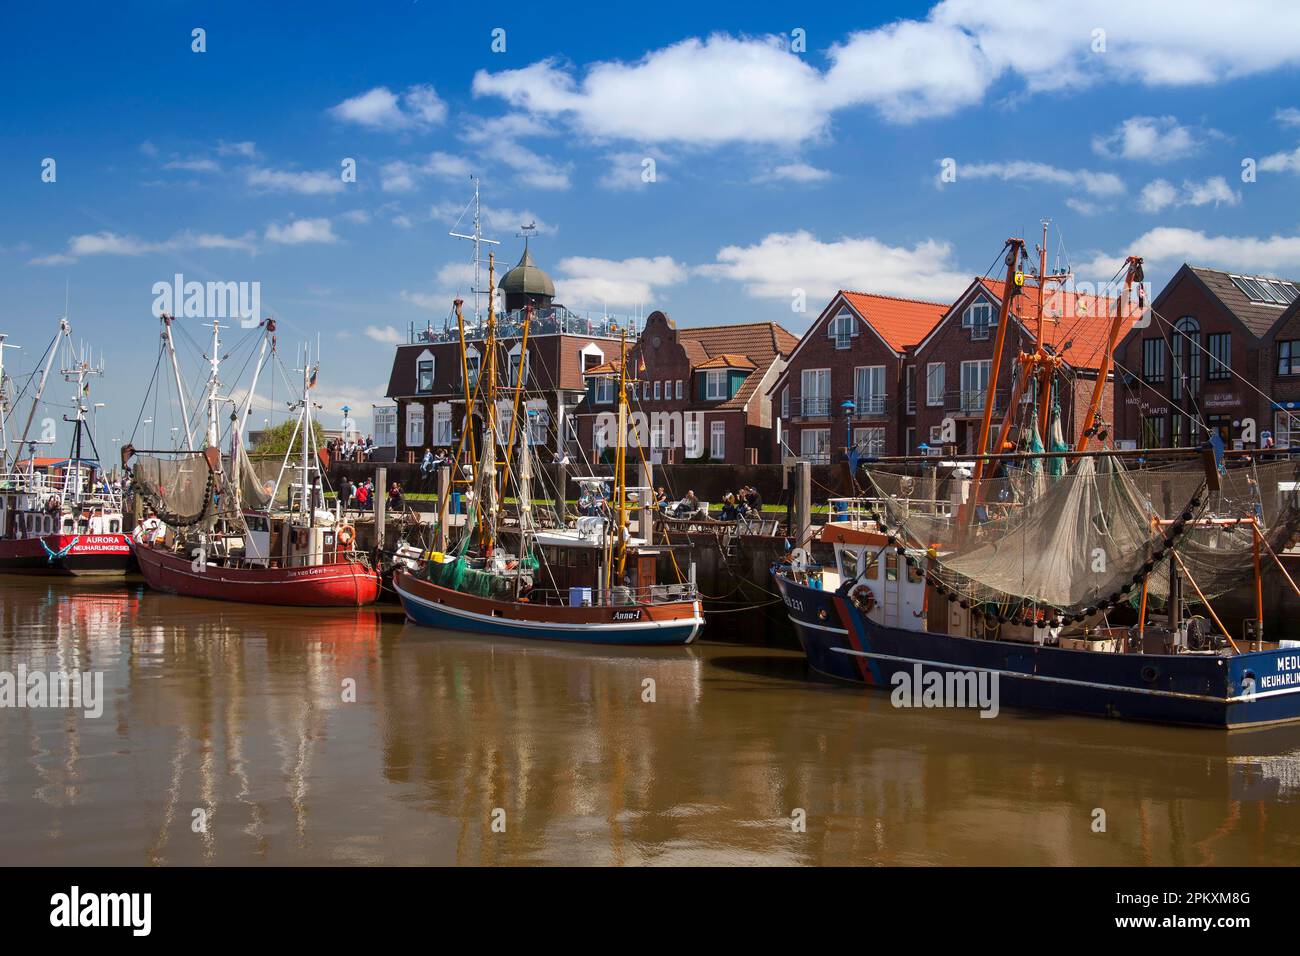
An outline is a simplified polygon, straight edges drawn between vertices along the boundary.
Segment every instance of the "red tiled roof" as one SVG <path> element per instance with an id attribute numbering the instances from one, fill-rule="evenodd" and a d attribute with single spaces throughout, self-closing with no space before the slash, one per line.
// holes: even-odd
<path id="1" fill-rule="evenodd" d="M 723 353 L 694 367 L 701 369 L 721 368 L 754 369 L 758 366 L 746 356 L 729 353 Z"/>
<path id="2" fill-rule="evenodd" d="M 798 338 L 774 322 L 761 322 L 707 327 L 677 328 L 677 339 L 694 368 L 708 366 L 713 368 L 724 367 L 746 368 L 744 365 L 731 364 L 726 366 L 712 363 L 724 356 L 748 361 L 752 370 L 733 397 L 719 404 L 719 408 L 744 408 L 755 391 L 764 375 L 778 356 L 789 356 L 798 345 Z"/>
<path id="3" fill-rule="evenodd" d="M 907 347 L 919 343 L 934 327 L 952 304 L 841 290 L 841 295 L 875 330 L 895 352 L 902 353 Z"/>
<path id="4" fill-rule="evenodd" d="M 1107 346 L 1110 321 L 1117 306 L 1116 299 L 1093 295 L 1081 295 L 1071 291 L 1048 288 L 1044 303 L 1044 342 L 1075 368 L 1097 369 Z M 1032 330 L 1037 308 L 1037 285 L 1027 279 L 1023 293 L 1013 301 L 1012 314 L 1028 329 Z M 1000 299 L 1005 285 L 1003 281 L 984 278 L 981 283 L 991 294 Z M 1130 329 L 1137 316 L 1127 318 L 1118 335 L 1121 340 Z"/>

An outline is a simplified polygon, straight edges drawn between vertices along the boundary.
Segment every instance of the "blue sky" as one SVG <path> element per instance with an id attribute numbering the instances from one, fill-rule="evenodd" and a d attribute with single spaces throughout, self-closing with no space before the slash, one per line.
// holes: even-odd
<path id="1" fill-rule="evenodd" d="M 989 266 L 1008 235 L 1037 239 L 1040 217 L 1053 219 L 1052 259 L 1061 249 L 1082 279 L 1107 279 L 1126 253 L 1144 254 L 1157 287 L 1184 261 L 1300 277 L 1300 11 L 1292 4 L 1078 2 L 1066 5 L 995 0 L 830 9 L 788 4 L 448 5 L 423 1 L 366 4 L 92 3 L 8 10 L 0 66 L 8 99 L 0 134 L 0 273 L 6 306 L 0 329 L 24 349 L 5 358 L 16 373 L 31 369 L 70 293 L 73 330 L 105 355 L 108 373 L 95 387 L 102 446 L 133 426 L 158 352 L 152 286 L 180 271 L 188 280 L 260 282 L 263 311 L 277 315 L 288 365 L 293 345 L 321 337 L 321 397 L 330 422 L 343 402 L 366 408 L 383 393 L 395 340 L 412 323 L 443 322 L 452 295 L 465 292 L 469 249 L 446 234 L 481 176 L 488 229 L 508 266 L 520 255 L 519 225 L 536 220 L 535 258 L 556 278 L 560 299 L 577 308 L 624 313 L 662 308 L 683 326 L 772 319 L 800 334 L 837 287 L 942 300 Z M 956 161 L 956 182 L 939 182 L 944 158 Z M 340 180 L 343 159 L 356 160 L 356 183 Z M 55 182 L 42 182 L 43 159 L 55 159 Z M 796 289 L 807 293 L 807 312 L 791 311 Z M 205 52 L 192 51 L 194 28 L 205 30 Z M 1244 159 L 1255 161 L 1255 182 L 1242 181 Z M 505 52 L 492 51 L 495 29 L 504 29 Z M 644 161 L 654 160 L 655 181 L 643 182 Z"/>

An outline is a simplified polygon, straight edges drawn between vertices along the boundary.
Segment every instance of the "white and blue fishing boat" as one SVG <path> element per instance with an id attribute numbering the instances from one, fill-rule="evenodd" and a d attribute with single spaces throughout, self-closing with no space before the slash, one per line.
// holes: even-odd
<path id="1" fill-rule="evenodd" d="M 1110 320 L 1109 342 L 1079 447 L 1066 450 L 1057 430 L 1044 451 L 1040 426 L 1056 419 L 1050 400 L 1057 363 L 1041 336 L 1043 295 L 1039 295 L 1038 348 L 1021 354 L 1006 417 L 991 444 L 997 361 L 993 366 L 976 453 L 954 459 L 868 459 L 863 496 L 835 500 L 815 545 L 832 556 L 823 565 L 801 547 L 771 572 L 812 669 L 835 680 L 893 691 L 900 686 L 971 687 L 973 678 L 997 683 L 998 706 L 1221 728 L 1255 727 L 1300 719 L 1300 641 L 1264 636 L 1261 563 L 1272 558 L 1289 586 L 1297 588 L 1277 556 L 1300 528 L 1295 462 L 1281 454 L 1262 462 L 1257 451 L 1206 447 L 1136 451 L 1088 447 L 1105 436 L 1099 405 L 1116 339 L 1146 306 L 1140 292 L 1134 312 L 1133 286 L 1141 281 L 1141 259 L 1131 257 L 1125 287 Z M 1214 611 L 1214 597 L 1254 583 L 1255 614 L 1234 628 Z M 1023 287 L 1023 241 L 1008 240 L 1006 288 Z M 1004 297 L 994 354 L 1001 355 L 1011 296 Z M 1039 289 L 1050 281 L 1044 261 L 1038 273 Z M 953 705 L 936 692 L 936 706 Z"/>

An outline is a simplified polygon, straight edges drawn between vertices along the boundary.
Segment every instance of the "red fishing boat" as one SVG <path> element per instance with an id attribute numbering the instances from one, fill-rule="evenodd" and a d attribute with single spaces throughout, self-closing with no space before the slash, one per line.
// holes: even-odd
<path id="1" fill-rule="evenodd" d="M 362 606 L 378 598 L 381 578 L 364 553 L 355 550 L 355 529 L 338 514 L 324 508 L 319 450 L 312 424 L 311 391 L 317 371 L 303 355 L 303 390 L 293 434 L 273 480 L 254 465 L 241 440 L 260 370 L 275 350 L 274 323 L 267 319 L 252 382 L 239 413 L 232 417 L 229 456 L 218 449 L 218 386 L 219 326 L 214 322 L 207 397 L 208 427 L 205 450 L 161 456 L 137 451 L 132 444 L 123 449 L 123 463 L 136 459 L 132 471 L 135 490 L 153 511 L 134 534 L 131 545 L 146 581 L 153 589 L 185 596 L 259 604 L 305 606 Z M 164 316 L 163 348 L 171 352 L 170 317 Z M 296 450 L 301 461 L 289 462 Z"/>
<path id="2" fill-rule="evenodd" d="M 28 450 L 28 457 L 10 469 L 7 440 L 0 450 L 0 572 L 63 575 L 123 575 L 132 560 L 129 541 L 123 530 L 121 491 L 102 476 L 92 431 L 85 426 L 90 376 L 102 374 L 102 365 L 94 365 L 86 353 L 73 353 L 69 324 L 65 316 L 47 351 L 45 363 L 18 446 Z M 73 429 L 70 455 L 65 459 L 37 459 L 35 452 L 38 444 L 47 444 L 54 439 L 27 441 L 55 360 L 61 358 L 61 375 L 74 386 L 72 423 Z M 3 371 L 4 336 L 0 334 L 0 434 L 7 436 L 10 383 Z"/>

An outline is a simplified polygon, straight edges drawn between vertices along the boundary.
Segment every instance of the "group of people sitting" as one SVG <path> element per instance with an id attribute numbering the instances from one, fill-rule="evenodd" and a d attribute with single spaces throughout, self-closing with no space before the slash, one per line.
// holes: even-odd
<path id="1" fill-rule="evenodd" d="M 452 457 L 446 448 L 440 448 L 433 450 L 426 448 L 420 464 L 421 475 L 426 477 L 432 475 L 437 468 L 450 465 L 452 461 Z"/>
<path id="2" fill-rule="evenodd" d="M 724 521 L 733 521 L 745 519 L 749 516 L 761 513 L 763 499 L 755 487 L 743 486 L 735 493 L 728 492 L 724 497 L 720 518 Z M 684 497 L 676 501 L 670 500 L 666 490 L 661 486 L 655 490 L 655 507 L 661 513 L 667 516 L 681 519 L 694 517 L 700 512 L 701 504 L 693 489 L 688 491 Z"/>
<path id="3" fill-rule="evenodd" d="M 724 521 L 740 520 L 761 514 L 762 506 L 762 499 L 757 489 L 751 486 L 742 486 L 736 493 L 729 492 L 724 496 L 720 519 Z"/>
<path id="4" fill-rule="evenodd" d="M 327 451 L 331 462 L 364 462 L 369 460 L 373 454 L 375 447 L 372 436 L 366 436 L 365 440 L 346 438 L 338 438 L 330 439 L 327 443 Z"/>

